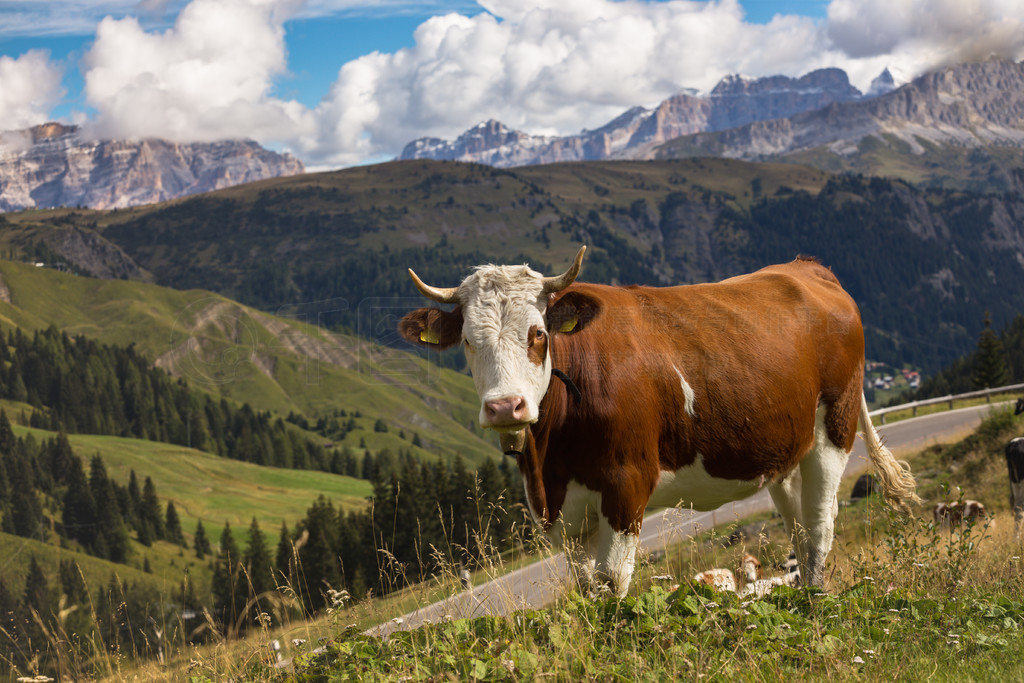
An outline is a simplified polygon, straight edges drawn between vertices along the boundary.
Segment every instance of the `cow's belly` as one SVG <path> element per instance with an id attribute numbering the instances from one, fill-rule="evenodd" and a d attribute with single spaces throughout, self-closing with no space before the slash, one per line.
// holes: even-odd
<path id="1" fill-rule="evenodd" d="M 565 536 L 576 539 L 589 537 L 597 530 L 598 518 L 601 508 L 601 494 L 586 487 L 575 481 L 571 481 L 567 486 L 565 498 L 555 524 L 551 531 L 553 537 Z"/>
<path id="2" fill-rule="evenodd" d="M 1017 482 L 1010 482 L 1011 494 L 1011 499 L 1014 509 L 1024 509 L 1024 480 Z"/>
<path id="3" fill-rule="evenodd" d="M 674 507 L 678 505 L 703 511 L 712 510 L 727 503 L 746 498 L 755 493 L 763 484 L 762 479 L 749 480 L 721 479 L 709 475 L 703 465 L 703 456 L 698 456 L 693 463 L 674 471 L 662 471 L 655 489 L 648 504 L 648 508 Z"/>

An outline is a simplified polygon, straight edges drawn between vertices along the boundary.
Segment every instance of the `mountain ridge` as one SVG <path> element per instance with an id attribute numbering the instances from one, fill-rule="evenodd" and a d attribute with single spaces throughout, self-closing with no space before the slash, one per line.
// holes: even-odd
<path id="1" fill-rule="evenodd" d="M 326 324 L 391 344 L 397 322 L 386 319 L 422 304 L 405 271 L 410 267 L 432 284 L 454 285 L 480 263 L 528 263 L 544 273 L 566 267 L 581 243 L 589 245 L 585 281 L 662 286 L 714 281 L 811 253 L 832 267 L 863 309 L 871 358 L 932 372 L 974 347 L 986 308 L 998 326 L 1024 307 L 1018 287 L 1024 265 L 1023 204 L 1020 195 L 924 190 L 898 180 L 830 174 L 793 163 L 758 163 L 704 157 L 681 160 L 578 162 L 503 169 L 459 162 L 405 161 L 264 181 L 159 205 L 114 212 L 55 211 L 12 214 L 0 238 L 0 249 L 32 259 L 34 245 L 75 226 L 109 242 L 160 285 L 183 288 L 201 286 L 269 312 L 327 306 Z"/>
<path id="2" fill-rule="evenodd" d="M 683 91 L 668 98 L 654 108 L 634 107 L 596 129 L 566 136 L 538 136 L 514 130 L 493 119 L 478 124 L 452 141 L 435 138 L 421 138 L 408 143 L 399 156 L 399 160 L 421 159 L 469 161 L 504 167 L 571 161 L 586 161 L 616 158 L 635 158 L 644 150 L 679 136 L 709 130 L 721 130 L 754 121 L 783 116 L 823 106 L 831 102 L 856 100 L 864 97 L 849 81 L 845 72 L 836 68 L 824 68 L 795 79 L 780 75 L 754 79 L 733 75 L 722 79 L 706 97 L 691 91 Z M 884 88 L 884 80 L 879 82 L 878 88 Z"/>
<path id="3" fill-rule="evenodd" d="M 0 132 L 0 212 L 64 206 L 85 206 L 96 209 L 117 209 L 163 201 L 272 177 L 303 173 L 303 163 L 289 154 L 267 150 L 251 140 L 230 140 L 208 143 L 176 143 L 153 138 L 136 141 L 122 140 L 92 140 L 84 137 L 80 127 L 51 122 L 28 129 Z"/>
<path id="4" fill-rule="evenodd" d="M 840 156 L 856 154 L 864 138 L 874 137 L 892 146 L 893 139 L 908 147 L 911 154 L 921 154 L 931 145 L 947 144 L 964 147 L 1007 146 L 1024 149 L 1024 63 L 991 59 L 981 62 L 955 65 L 923 75 L 900 87 L 874 98 L 841 104 L 835 103 L 788 117 L 751 123 L 723 131 L 698 133 L 669 142 L 654 151 L 652 158 L 675 158 L 712 155 L 749 160 L 776 158 L 822 146 Z"/>

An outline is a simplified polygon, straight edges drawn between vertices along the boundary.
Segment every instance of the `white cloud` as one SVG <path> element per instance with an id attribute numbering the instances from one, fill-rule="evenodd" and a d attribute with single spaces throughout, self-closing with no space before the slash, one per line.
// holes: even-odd
<path id="1" fill-rule="evenodd" d="M 471 17 L 454 14 L 431 18 L 416 30 L 414 46 L 389 55 L 372 54 L 345 65 L 317 113 L 326 122 L 317 148 L 307 151 L 324 162 L 347 163 L 351 152 L 399 153 L 403 144 L 423 135 L 450 137 L 489 117 L 528 131 L 565 134 L 600 125 L 635 104 L 651 105 L 689 86 L 708 90 L 725 74 L 739 71 L 756 75 L 783 73 L 796 75 L 826 63 L 829 57 L 820 28 L 808 18 L 778 18 L 767 25 L 745 24 L 741 7 L 736 0 L 651 2 L 636 0 L 480 0 L 487 12 Z"/>
<path id="2" fill-rule="evenodd" d="M 266 142 L 296 137 L 306 121 L 304 107 L 271 97 L 273 80 L 287 72 L 283 23 L 294 3 L 269 0 L 194 0 L 179 14 L 173 27 L 161 32 L 146 32 L 135 18 L 115 19 L 108 17 L 99 24 L 93 46 L 85 57 L 85 95 L 97 114 L 89 129 L 101 137 L 162 137 L 173 140 L 188 141 L 251 137 Z"/>
<path id="3" fill-rule="evenodd" d="M 49 60 L 49 55 L 45 51 L 31 50 L 15 59 L 8 56 L 0 56 L 0 119 L 3 123 L 3 129 L 10 130 L 24 128 L 46 122 L 50 112 L 60 99 L 63 93 L 61 86 L 62 71 Z"/>
<path id="4" fill-rule="evenodd" d="M 929 61 L 938 59 L 939 63 L 982 59 L 991 55 L 1019 59 L 1024 45 L 1024 8 L 1018 0 L 833 0 L 828 9 L 828 34 L 837 47 L 853 58 L 893 55 L 902 52 L 917 55 L 917 59 L 927 66 L 937 66 Z"/>

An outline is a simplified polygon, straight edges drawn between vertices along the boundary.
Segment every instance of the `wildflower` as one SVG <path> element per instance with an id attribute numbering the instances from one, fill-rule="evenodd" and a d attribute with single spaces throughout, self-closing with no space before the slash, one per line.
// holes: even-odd
<path id="1" fill-rule="evenodd" d="M 673 581 L 674 577 L 668 573 L 663 575 L 657 575 L 652 577 L 652 580 L 657 581 Z"/>
<path id="2" fill-rule="evenodd" d="M 331 602 L 331 606 L 337 608 L 342 606 L 350 600 L 350 595 L 347 590 L 342 590 L 328 589 L 327 592 L 328 597 Z"/>
<path id="3" fill-rule="evenodd" d="M 855 656 L 853 659 L 853 663 L 858 664 L 863 664 L 866 662 L 859 656 Z"/>

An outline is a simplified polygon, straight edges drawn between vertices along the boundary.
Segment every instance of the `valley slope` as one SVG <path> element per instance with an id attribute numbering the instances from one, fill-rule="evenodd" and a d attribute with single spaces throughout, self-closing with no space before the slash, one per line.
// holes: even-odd
<path id="1" fill-rule="evenodd" d="M 422 457 L 461 455 L 475 463 L 498 452 L 475 423 L 478 403 L 470 378 L 411 355 L 322 327 L 313 311 L 274 316 L 204 290 L 179 291 L 140 282 L 89 278 L 18 263 L 0 262 L 0 324 L 32 331 L 54 326 L 70 335 L 82 335 L 107 343 L 130 346 L 194 388 L 284 416 L 292 411 L 314 422 L 320 417 L 336 417 L 339 411 L 358 416 L 355 429 L 334 444 L 373 449 L 408 450 Z M 386 432 L 373 428 L 378 419 L 388 428 Z M 421 446 L 411 444 L 415 434 L 419 434 Z"/>
<path id="2" fill-rule="evenodd" d="M 432 284 L 454 285 L 479 263 L 528 263 L 548 273 L 566 266 L 581 242 L 590 245 L 582 279 L 595 282 L 664 285 L 714 281 L 807 253 L 831 266 L 862 309 L 870 358 L 933 372 L 974 348 L 987 309 L 997 330 L 1024 307 L 1024 293 L 1018 285 L 1024 272 L 1024 200 L 1020 196 L 920 190 L 900 181 L 832 175 L 803 166 L 699 158 L 648 162 L 585 162 L 504 169 L 453 162 L 407 161 L 263 181 L 169 203 L 114 212 L 62 211 L 11 213 L 0 235 L 0 250 L 30 258 L 47 252 L 79 268 L 101 260 L 89 240 L 130 261 L 141 277 L 175 288 L 202 287 L 285 317 L 304 318 L 324 328 L 343 329 L 387 345 L 396 344 L 395 325 L 401 314 L 423 303 L 405 273 L 409 266 Z M 461 363 L 457 350 L 448 363 Z M 72 233 L 90 240 L 61 238 Z M 65 242 L 78 247 L 60 252 Z"/>

